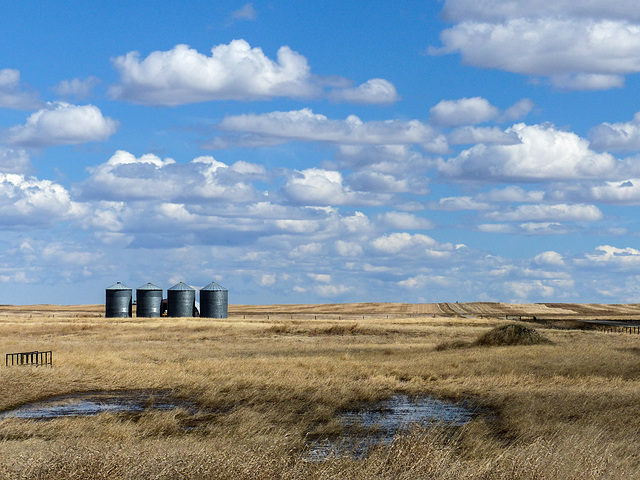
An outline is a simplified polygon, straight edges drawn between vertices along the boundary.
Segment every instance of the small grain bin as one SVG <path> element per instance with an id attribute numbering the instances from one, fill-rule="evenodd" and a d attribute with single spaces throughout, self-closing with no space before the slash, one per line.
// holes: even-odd
<path id="1" fill-rule="evenodd" d="M 194 316 L 195 304 L 195 290 L 189 286 L 182 282 L 180 282 L 167 290 L 168 310 L 168 317 L 190 317 Z"/>
<path id="2" fill-rule="evenodd" d="M 145 318 L 160 317 L 163 297 L 163 290 L 152 283 L 148 283 L 136 289 L 136 304 L 137 302 L 136 316 Z"/>
<path id="3" fill-rule="evenodd" d="M 228 290 L 216 283 L 212 282 L 200 290 L 200 317 L 217 318 L 228 318 Z"/>
<path id="4" fill-rule="evenodd" d="M 106 289 L 105 316 L 107 318 L 128 317 L 132 317 L 132 289 L 124 285 L 120 282 L 117 283 L 111 286 Z"/>

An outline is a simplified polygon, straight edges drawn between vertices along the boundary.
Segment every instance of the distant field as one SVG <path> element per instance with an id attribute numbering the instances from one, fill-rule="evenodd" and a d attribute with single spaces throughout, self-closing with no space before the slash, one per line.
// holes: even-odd
<path id="1" fill-rule="evenodd" d="M 571 328 L 577 319 L 640 320 L 640 305 L 566 304 L 505 304 L 499 303 L 424 304 L 230 305 L 228 319 L 180 318 L 104 318 L 104 305 L 72 306 L 0 306 L 0 360 L 7 353 L 52 349 L 54 367 L 0 367 L 0 412 L 56 395 L 71 395 L 81 392 L 159 392 L 169 392 L 187 407 L 127 414 L 105 412 L 93 417 L 71 417 L 45 421 L 10 418 L 0 419 L 0 478 L 49 479 L 85 478 L 98 479 L 250 478 L 308 479 L 342 478 L 529 479 L 640 478 L 640 336 Z M 339 457 L 317 462 L 308 460 L 309 439 L 343 435 L 345 428 L 337 419 L 341 412 L 399 395 L 431 395 L 472 405 L 482 413 L 464 427 L 426 430 L 415 428 L 359 458 Z M 536 316 L 536 322 L 514 322 L 536 330 L 551 343 L 505 346 L 482 346 L 475 342 L 493 328 L 515 323 L 506 316 Z M 198 405 L 199 413 L 190 412 L 188 405 Z"/>
<path id="2" fill-rule="evenodd" d="M 352 303 L 330 304 L 285 304 L 263 305 L 229 305 L 229 316 L 243 315 L 343 315 L 347 316 L 368 315 L 389 315 L 400 316 L 405 315 L 458 316 L 462 314 L 481 317 L 536 316 L 542 319 L 576 319 L 580 318 L 591 319 L 597 318 L 606 319 L 640 319 L 640 304 L 590 304 L 556 303 L 515 304 L 491 302 L 471 302 L 469 303 L 428 303 L 420 304 L 398 303 Z M 28 305 L 24 306 L 0 305 L 0 315 L 60 315 L 95 316 L 104 315 L 104 304 L 95 305 Z"/>

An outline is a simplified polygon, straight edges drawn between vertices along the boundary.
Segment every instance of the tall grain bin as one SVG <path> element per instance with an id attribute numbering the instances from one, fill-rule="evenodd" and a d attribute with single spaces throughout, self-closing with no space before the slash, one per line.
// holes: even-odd
<path id="1" fill-rule="evenodd" d="M 200 317 L 217 318 L 228 318 L 228 290 L 216 283 L 212 282 L 200 290 Z"/>
<path id="2" fill-rule="evenodd" d="M 161 316 L 161 311 L 163 296 L 163 290 L 152 283 L 148 283 L 136 289 L 136 297 L 137 305 L 136 316 L 148 318 Z"/>
<path id="3" fill-rule="evenodd" d="M 168 310 L 168 317 L 190 317 L 194 316 L 195 302 L 195 290 L 189 286 L 182 282 L 180 282 L 167 290 Z"/>
<path id="4" fill-rule="evenodd" d="M 106 289 L 105 317 L 109 318 L 124 317 L 132 317 L 132 289 L 124 285 L 120 282 L 118 282 Z"/>

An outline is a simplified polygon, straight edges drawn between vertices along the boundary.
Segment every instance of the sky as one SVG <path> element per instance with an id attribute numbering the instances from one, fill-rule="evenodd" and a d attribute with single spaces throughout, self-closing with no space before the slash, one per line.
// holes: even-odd
<path id="1" fill-rule="evenodd" d="M 231 304 L 374 302 L 452 302 L 456 301 L 637 303 L 640 296 L 640 7 L 636 1 L 511 0 L 303 1 L 109 1 L 75 2 L 23 0 L 0 5 L 0 304 L 80 304 L 104 302 L 105 288 L 119 281 L 134 289 L 149 282 L 167 289 L 182 280 L 197 289 L 214 280 L 229 290 Z"/>

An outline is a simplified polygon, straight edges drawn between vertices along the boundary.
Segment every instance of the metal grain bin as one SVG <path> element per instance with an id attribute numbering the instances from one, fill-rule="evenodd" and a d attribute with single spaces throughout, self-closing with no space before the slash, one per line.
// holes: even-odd
<path id="1" fill-rule="evenodd" d="M 210 318 L 228 318 L 228 290 L 216 283 L 212 282 L 200 290 L 200 316 Z"/>
<path id="2" fill-rule="evenodd" d="M 124 285 L 120 282 L 119 282 L 106 289 L 105 317 L 109 318 L 124 317 L 132 317 L 132 289 Z"/>
<path id="3" fill-rule="evenodd" d="M 163 296 L 163 290 L 152 283 L 148 283 L 136 289 L 136 301 L 137 303 L 136 316 L 139 317 L 149 318 L 154 317 L 161 317 L 161 311 Z"/>
<path id="4" fill-rule="evenodd" d="M 195 304 L 195 290 L 189 286 L 182 282 L 180 282 L 167 290 L 168 308 L 168 317 L 190 317 L 194 316 Z"/>

